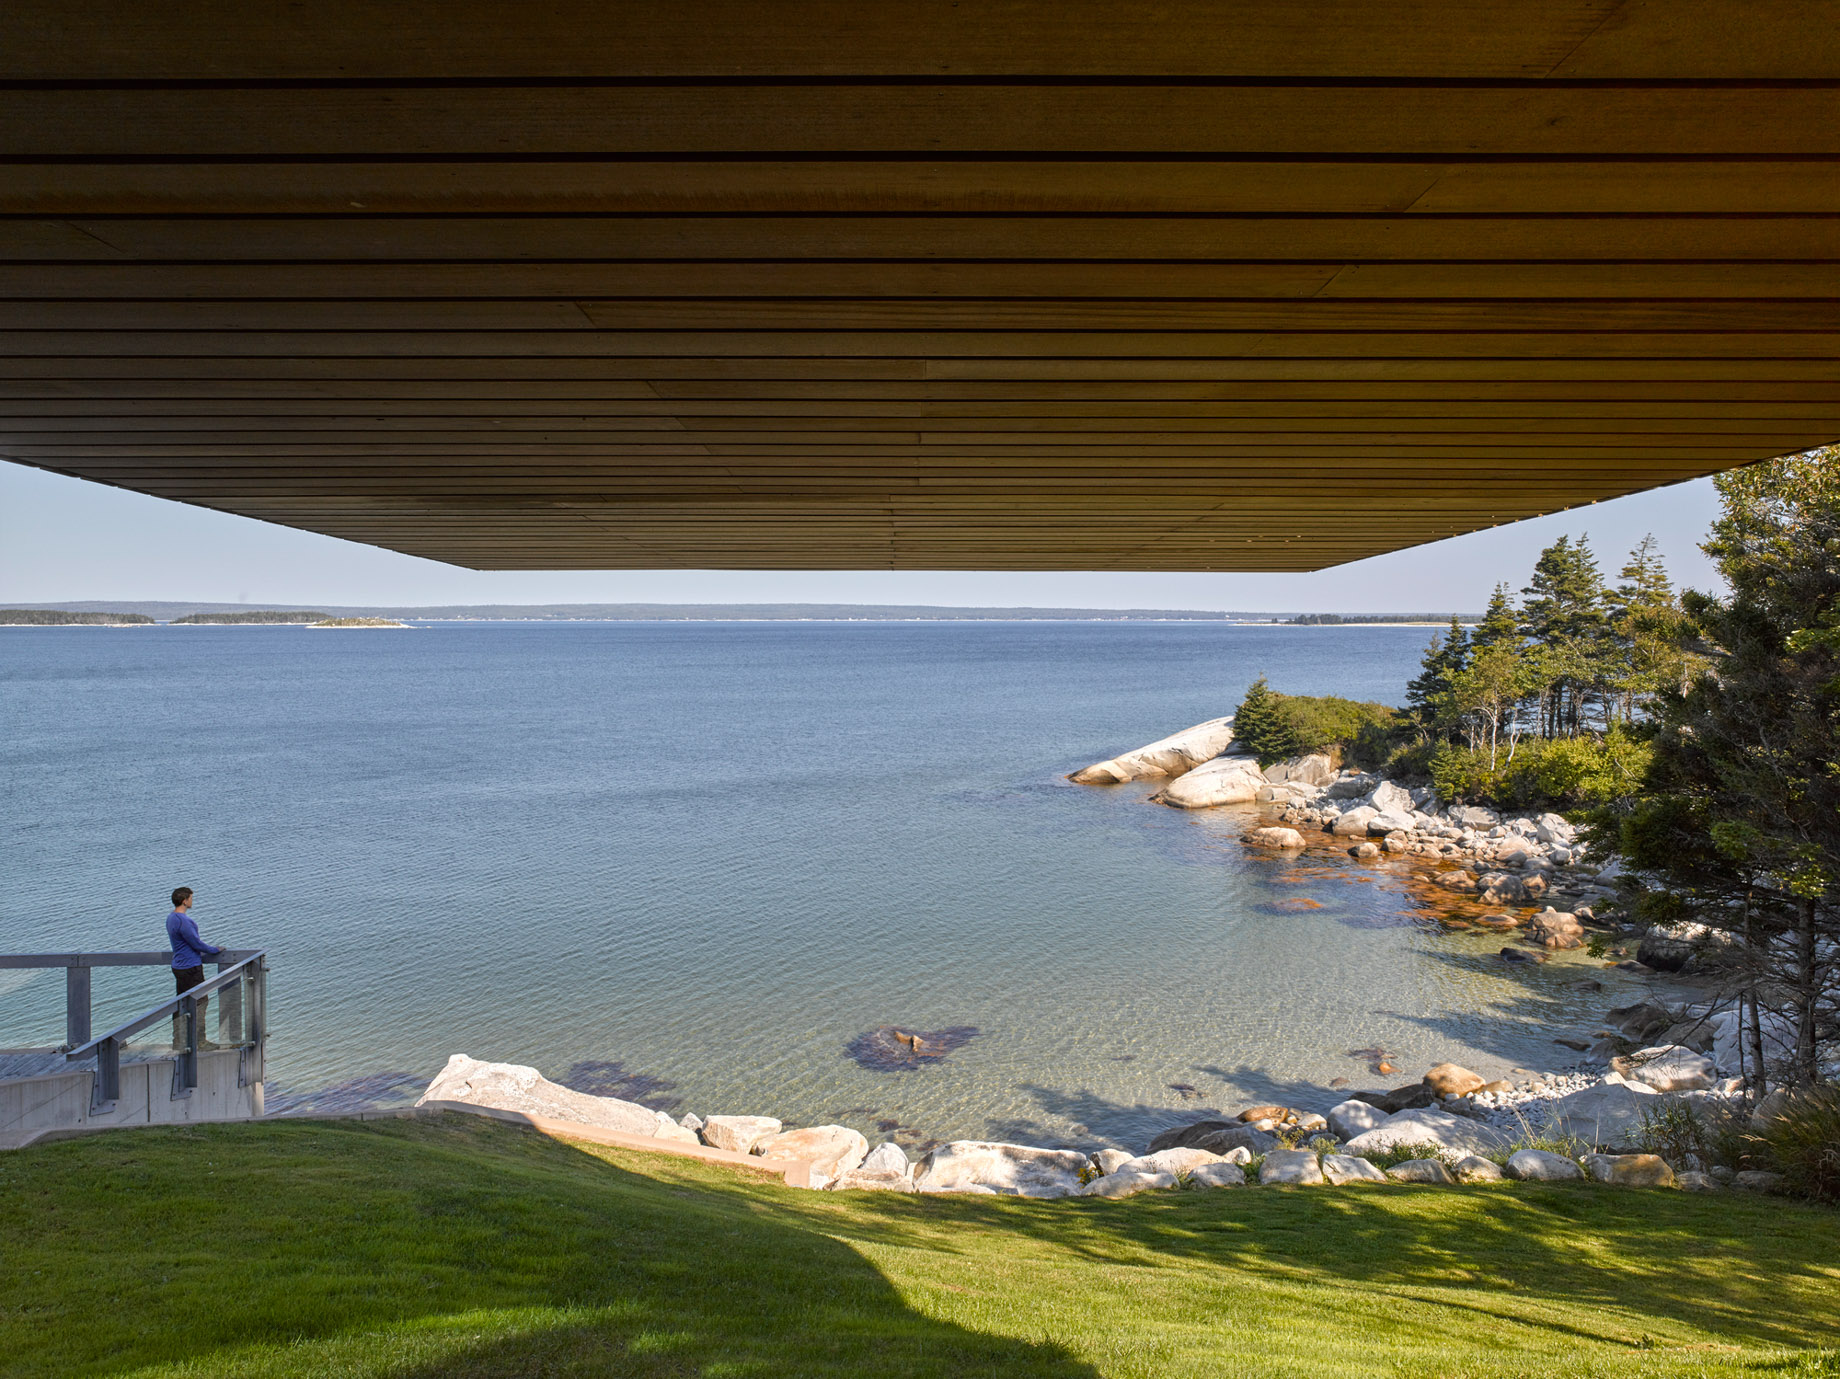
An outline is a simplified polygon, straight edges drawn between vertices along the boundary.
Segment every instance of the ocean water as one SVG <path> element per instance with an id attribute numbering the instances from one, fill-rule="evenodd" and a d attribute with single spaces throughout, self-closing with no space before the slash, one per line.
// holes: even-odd
<path id="1" fill-rule="evenodd" d="M 1285 628 L 1173 623 L 449 623 L 391 632 L 292 628 L 0 629 L 2 951 L 159 948 L 170 888 L 190 884 L 207 938 L 270 952 L 270 1103 L 335 1104 L 410 1096 L 453 1053 L 536 1065 L 550 1075 L 682 1112 L 775 1114 L 790 1123 L 841 1122 L 909 1144 L 967 1136 L 1129 1146 L 1204 1110 L 1272 1099 L 1320 1106 L 1331 1078 L 1382 1086 L 1359 1049 L 1385 1049 L 1404 1073 L 1450 1058 L 1486 1073 L 1559 1064 L 1552 1025 L 1590 1020 L 1605 998 L 1576 991 L 1577 959 L 1526 972 L 1492 957 L 1500 939 L 1440 932 L 1416 911 L 1397 869 L 1312 866 L 1247 852 L 1237 841 L 1245 810 L 1181 812 L 1146 803 L 1155 785 L 1076 788 L 1066 772 L 1231 709 L 1248 682 L 1398 702 L 1429 632 L 1422 628 Z M 54 1043 L 62 1034 L 62 976 L 0 971 L 0 1047 Z M 948 1056 L 914 1067 L 864 1066 L 862 1035 L 886 1026 L 962 1033 Z M 97 1029 L 170 995 L 170 979 L 144 968 L 98 974 Z"/>

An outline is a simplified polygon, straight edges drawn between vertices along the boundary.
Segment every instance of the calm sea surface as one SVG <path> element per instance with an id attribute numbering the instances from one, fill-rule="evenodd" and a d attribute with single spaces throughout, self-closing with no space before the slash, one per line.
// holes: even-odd
<path id="1" fill-rule="evenodd" d="M 1376 1082 L 1351 1049 L 1385 1047 L 1406 1073 L 1450 1057 L 1486 1072 L 1555 1064 L 1551 1021 L 1588 1020 L 1605 999 L 1571 992 L 1572 962 L 1524 973 L 1490 958 L 1500 939 L 1431 932 L 1387 873 L 1347 881 L 1241 852 L 1237 810 L 1186 813 L 1144 803 L 1153 787 L 1071 787 L 1065 772 L 1230 709 L 1260 672 L 1277 688 L 1398 702 L 1428 634 L 1425 628 L 1272 628 L 1138 623 L 458 624 L 385 632 L 274 628 L 0 629 L 2 951 L 161 947 L 170 888 L 195 886 L 199 926 L 212 941 L 271 953 L 270 1105 L 332 1089 L 335 1100 L 410 1096 L 454 1052 L 513 1062 L 680 1111 L 773 1113 L 790 1122 L 840 1121 L 914 1142 L 962 1135 L 1125 1145 L 1204 1109 L 1272 1098 L 1318 1106 L 1328 1079 Z M 0 1046 L 53 1043 L 62 1035 L 62 975 L 0 972 Z M 979 1032 L 941 1062 L 880 1072 L 847 1056 L 852 1039 L 885 1025 Z M 169 996 L 170 979 L 146 969 L 98 975 L 98 1028 Z"/>

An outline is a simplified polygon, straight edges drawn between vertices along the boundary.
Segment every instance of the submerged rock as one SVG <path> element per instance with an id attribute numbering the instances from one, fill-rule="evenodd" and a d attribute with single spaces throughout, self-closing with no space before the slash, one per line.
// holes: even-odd
<path id="1" fill-rule="evenodd" d="M 660 1127 L 659 1113 L 635 1102 L 577 1092 L 546 1079 L 533 1067 L 486 1062 L 459 1054 L 453 1055 L 416 1104 L 450 1100 L 546 1118 L 564 1120 L 646 1137 L 655 1137 Z"/>
<path id="2" fill-rule="evenodd" d="M 927 1031 L 885 1024 L 858 1035 L 845 1048 L 846 1055 L 861 1066 L 873 1071 L 893 1072 L 914 1070 L 928 1063 L 939 1061 L 980 1034 L 978 1027 L 963 1026 Z"/>
<path id="3" fill-rule="evenodd" d="M 1152 796 L 1153 801 L 1179 808 L 1190 809 L 1256 801 L 1258 792 L 1266 783 L 1255 758 L 1249 757 L 1224 757 L 1206 763 L 1178 777 Z"/>
<path id="4" fill-rule="evenodd" d="M 1243 836 L 1246 842 L 1255 846 L 1283 849 L 1301 849 L 1306 845 L 1302 835 L 1294 829 L 1286 827 L 1261 827 L 1250 831 Z"/>
<path id="5" fill-rule="evenodd" d="M 1080 784 L 1118 784 L 1146 778 L 1180 775 L 1219 756 L 1233 742 L 1232 717 L 1228 716 L 1201 723 L 1119 756 L 1091 765 L 1071 774 L 1067 779 Z"/>

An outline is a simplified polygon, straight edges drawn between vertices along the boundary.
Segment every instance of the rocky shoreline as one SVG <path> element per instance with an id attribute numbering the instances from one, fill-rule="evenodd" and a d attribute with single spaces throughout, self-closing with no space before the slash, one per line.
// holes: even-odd
<path id="1" fill-rule="evenodd" d="M 1349 1094 L 1322 1112 L 1275 1105 L 1248 1107 L 1230 1119 L 1209 1118 L 1164 1130 L 1138 1154 L 1111 1147 L 1089 1150 L 969 1140 L 936 1145 L 915 1161 L 893 1140 L 872 1146 L 861 1132 L 842 1125 L 788 1127 L 775 1117 L 754 1114 L 670 1115 L 616 1098 L 589 1096 L 550 1082 L 533 1068 L 453 1056 L 417 1103 L 460 1102 L 605 1128 L 656 1140 L 661 1151 L 694 1144 L 760 1158 L 764 1165 L 803 1163 L 813 1189 L 1012 1196 L 1121 1198 L 1156 1189 L 1215 1189 L 1256 1185 L 1445 1184 L 1587 1178 L 1612 1185 L 1766 1190 L 1779 1186 L 1779 1175 L 1706 1169 L 1690 1154 L 1674 1165 L 1646 1143 L 1660 1107 L 1671 1104 L 1699 1114 L 1735 1111 L 1734 1088 L 1718 1082 L 1711 1059 L 1674 1045 L 1652 1050 L 1600 1078 L 1545 1077 L 1522 1084 L 1490 1082 L 1457 1065 L 1443 1063 L 1406 1087 Z M 1530 1111 L 1544 1116 L 1540 1130 L 1532 1129 Z"/>

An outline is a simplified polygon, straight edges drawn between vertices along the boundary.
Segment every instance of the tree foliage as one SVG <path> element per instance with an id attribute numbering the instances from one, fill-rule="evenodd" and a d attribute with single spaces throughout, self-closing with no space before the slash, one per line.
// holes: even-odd
<path id="1" fill-rule="evenodd" d="M 1796 1051 L 1791 1075 L 1804 1082 L 1816 1077 L 1816 1044 L 1836 1026 L 1835 949 L 1840 935 L 1840 752 L 1840 447 L 1722 474 L 1716 481 L 1723 511 L 1703 549 L 1716 560 L 1730 590 L 1728 596 L 1686 595 L 1674 637 L 1692 634 L 1705 658 L 1685 668 L 1658 653 L 1654 671 L 1682 679 L 1657 697 L 1658 734 L 1642 792 L 1615 819 L 1618 842 L 1630 865 L 1654 883 L 1638 897 L 1645 914 L 1658 921 L 1695 921 L 1736 936 L 1736 955 L 1752 969 L 1752 990 L 1792 1021 Z M 1626 581 L 1657 604 L 1653 579 L 1637 574 Z"/>

